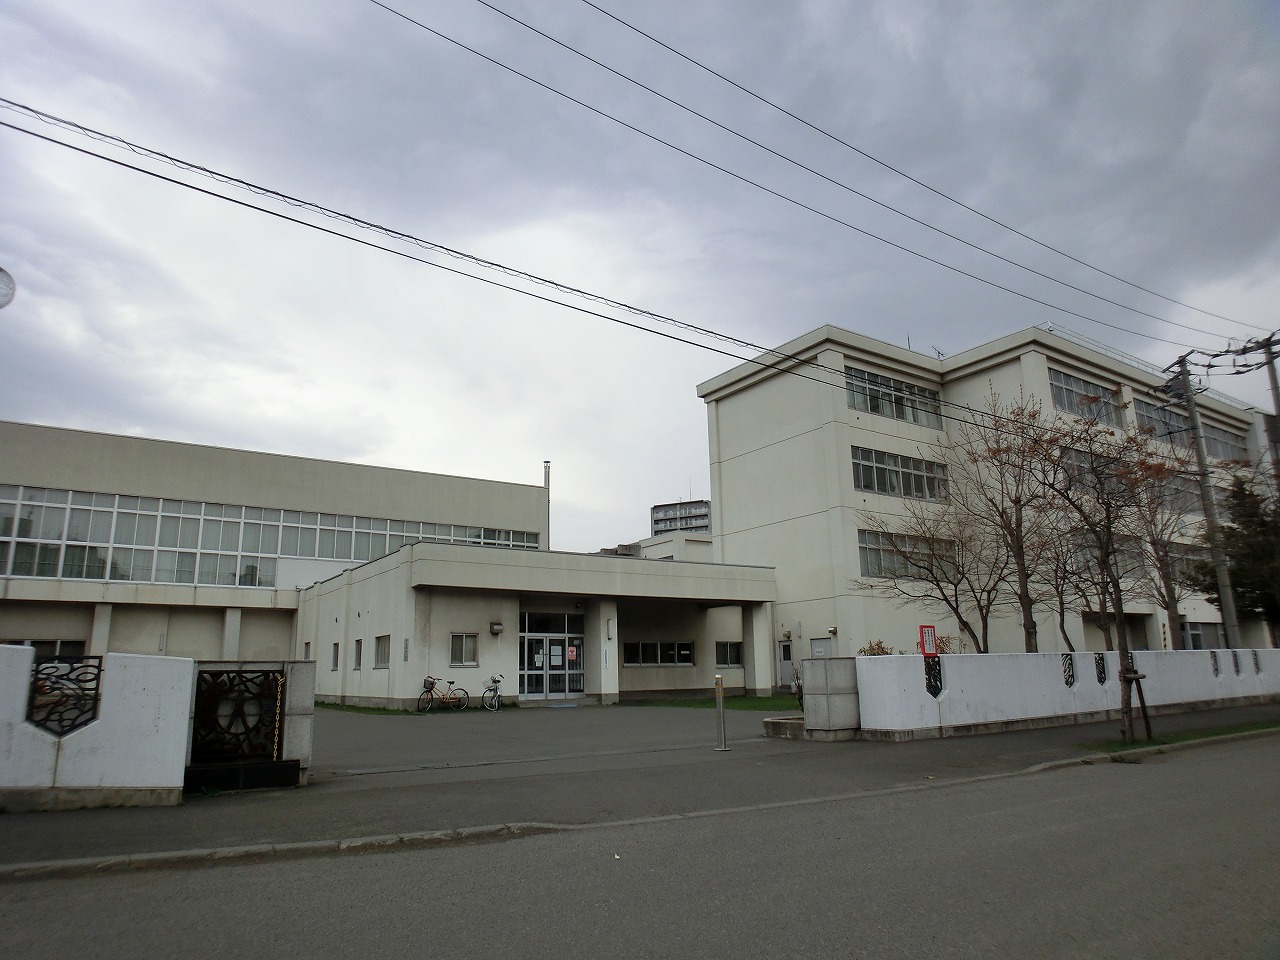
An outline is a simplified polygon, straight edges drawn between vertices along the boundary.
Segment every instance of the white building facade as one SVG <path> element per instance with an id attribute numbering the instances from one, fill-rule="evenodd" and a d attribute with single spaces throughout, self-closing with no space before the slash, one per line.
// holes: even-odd
<path id="1" fill-rule="evenodd" d="M 1030 329 L 940 360 L 828 325 L 783 345 L 757 363 L 747 362 L 698 386 L 708 410 L 714 559 L 720 562 L 769 564 L 776 569 L 778 600 L 774 608 L 775 672 L 781 684 L 790 679 L 790 662 L 814 656 L 852 656 L 875 640 L 897 650 L 914 649 L 922 626 L 934 626 L 939 634 L 958 634 L 955 620 L 931 605 L 904 606 L 866 586 L 891 567 L 877 533 L 903 515 L 905 498 L 935 499 L 946 478 L 928 452 L 946 446 L 958 409 L 984 409 L 993 393 L 1007 400 L 1039 400 L 1046 411 L 1078 412 L 1073 402 L 1084 394 L 1114 395 L 1119 426 L 1124 429 L 1180 414 L 1159 409 L 1157 389 L 1165 376 L 1044 330 Z M 1260 460 L 1265 454 L 1263 415 L 1226 398 L 1206 395 L 1198 399 L 1212 458 Z M 1126 607 L 1135 648 L 1177 649 L 1180 645 L 1160 607 L 1136 600 Z M 1220 615 L 1203 597 L 1185 600 L 1182 611 L 1195 645 L 1218 646 Z M 1021 623 L 1006 615 L 994 624 L 991 651 L 1014 652 L 1023 649 Z M 1076 615 L 1068 630 L 1076 649 L 1102 649 L 1102 635 Z M 1040 650 L 1063 649 L 1055 620 L 1047 609 L 1039 626 Z M 1256 646 L 1268 644 L 1264 624 L 1246 624 L 1245 643 Z"/>
<path id="2" fill-rule="evenodd" d="M 506 675 L 505 694 L 531 703 L 709 691 L 718 672 L 730 691 L 767 692 L 771 684 L 769 607 L 774 595 L 772 570 L 694 561 L 682 540 L 660 560 L 556 553 L 549 550 L 549 469 L 542 485 L 516 484 L 0 421 L 0 643 L 34 646 L 38 656 L 100 656 L 110 653 L 164 654 L 202 660 L 315 660 L 318 699 L 355 704 L 412 707 L 428 674 L 454 680 L 477 696 L 492 673 Z"/>

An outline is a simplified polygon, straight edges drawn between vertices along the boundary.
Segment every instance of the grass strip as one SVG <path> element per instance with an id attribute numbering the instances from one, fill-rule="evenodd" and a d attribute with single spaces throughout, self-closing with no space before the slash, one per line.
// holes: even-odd
<path id="1" fill-rule="evenodd" d="M 1280 728 L 1280 721 L 1270 720 L 1225 726 L 1195 729 L 1169 733 L 1151 740 L 1139 739 L 1129 745 L 1120 740 L 1105 740 L 1081 745 L 1083 749 L 1095 752 L 1113 753 L 1153 746 L 1168 745 L 1255 731 Z"/>

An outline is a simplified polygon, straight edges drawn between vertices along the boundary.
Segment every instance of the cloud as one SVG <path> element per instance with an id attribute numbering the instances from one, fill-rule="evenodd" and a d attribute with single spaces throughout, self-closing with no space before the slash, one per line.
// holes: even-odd
<path id="1" fill-rule="evenodd" d="M 1038 269 L 1203 331 L 1179 331 L 1001 265 L 761 153 L 539 39 L 470 0 L 404 1 L 403 10 L 462 42 L 782 193 L 892 241 L 1154 340 L 1072 318 L 948 272 L 672 152 L 369 5 L 240 2 L 174 11 L 154 0 L 100 2 L 15 0 L 0 15 L 13 54 L 0 64 L 3 95 L 309 200 L 769 347 L 828 322 L 922 350 L 958 351 L 1032 323 L 1054 321 L 1164 366 L 1189 342 L 1217 344 L 1258 332 L 1168 304 L 1020 240 L 782 116 L 582 6 L 523 0 L 503 8 L 829 176 Z M 556 548 L 590 549 L 643 535 L 650 503 L 708 493 L 705 413 L 693 387 L 735 361 L 192 194 L 0 129 L 0 260 L 19 280 L 19 299 L 0 316 L 1 416 L 540 484 L 542 459 L 552 459 Z M 690 4 L 667 0 L 620 12 L 667 42 L 910 174 L 1107 270 L 1192 303 L 1263 326 L 1273 321 L 1280 246 L 1280 73 L 1275 20 L 1247 3 L 1097 4 L 799 3 Z M 1216 385 L 1262 402 L 1266 383 L 1241 378 Z"/>

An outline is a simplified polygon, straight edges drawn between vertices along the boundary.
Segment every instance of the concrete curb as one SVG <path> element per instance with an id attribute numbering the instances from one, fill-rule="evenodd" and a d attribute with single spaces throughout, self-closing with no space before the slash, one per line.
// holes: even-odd
<path id="1" fill-rule="evenodd" d="M 182 868 L 251 863 L 273 858 L 300 859 L 310 857 L 402 851 L 435 847 L 502 842 L 527 836 L 668 822 L 861 799 L 993 781 L 1078 766 L 1108 763 L 1141 763 L 1143 758 L 1210 745 L 1280 735 L 1280 727 L 1202 738 L 1111 753 L 1096 753 L 1042 763 L 1019 770 L 955 779 L 908 784 L 832 796 L 803 798 L 744 806 L 584 824 L 560 824 L 533 822 L 482 825 L 472 827 L 352 838 L 167 851 L 0 865 L 0 884 L 43 879 L 61 879 L 144 870 Z"/>
<path id="2" fill-rule="evenodd" d="M 530 822 L 352 838 L 167 851 L 0 865 L 0 883 L 40 879 L 61 879 L 142 870 L 238 864 L 276 858 L 298 859 L 310 857 L 500 842 L 514 838 L 574 829 L 560 825 Z"/>

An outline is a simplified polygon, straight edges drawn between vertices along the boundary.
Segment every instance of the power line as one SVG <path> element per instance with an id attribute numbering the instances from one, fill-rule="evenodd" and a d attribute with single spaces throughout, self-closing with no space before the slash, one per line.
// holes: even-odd
<path id="1" fill-rule="evenodd" d="M 922 227 L 1016 268 L 1099 301 L 1150 319 L 1195 333 L 1208 334 L 1213 332 L 1178 322 L 1107 297 L 1007 257 L 977 243 L 968 240 L 870 195 L 844 182 L 827 175 L 687 105 L 620 71 L 485 0 L 474 0 L 479 4 L 559 47 L 722 131 L 828 183 Z"/>
<path id="2" fill-rule="evenodd" d="M 0 106 L 128 151 L 225 184 L 370 231 L 475 264 L 480 267 L 554 289 L 563 294 L 579 297 L 702 336 L 771 357 L 780 362 L 795 363 L 842 380 L 847 376 L 843 371 L 687 322 L 577 288 L 402 232 L 199 165 L 0 97 Z M 0 121 L 0 125 L 158 179 L 316 229 L 324 228 L 188 184 L 118 160 Z M 723 350 L 715 350 L 723 355 L 742 362 L 752 362 L 777 370 L 782 368 Z M 939 398 L 939 404 L 957 408 L 971 415 L 987 415 L 978 409 Z M 414 257 L 419 262 L 488 283 L 496 282 Z M 367 242 L 336 231 L 324 231 L 360 243 Z M 538 298 L 576 310 L 581 308 L 549 298 Z M 616 318 L 593 311 L 584 311 L 591 315 L 624 323 Z M 495 284 L 505 289 L 536 295 L 505 284 Z M 375 248 L 405 256 L 402 252 L 374 244 Z M 641 325 L 626 325 L 668 336 Z M 672 338 L 696 346 L 704 345 L 678 337 Z"/>
<path id="3" fill-rule="evenodd" d="M 554 289 L 560 292 L 651 319 L 747 349 L 774 354 L 783 359 L 794 358 L 746 341 L 598 294 L 471 254 L 293 196 L 159 151 L 1 97 L 0 106 L 78 134 L 222 183 L 342 222 L 517 278 Z M 29 134 L 24 128 L 8 126 Z"/>
<path id="4" fill-rule="evenodd" d="M 377 0 L 367 0 L 372 4 L 421 29 L 541 88 L 642 136 L 743 183 L 869 238 L 970 279 L 1063 314 L 1120 332 L 1173 346 L 1201 349 L 1193 345 L 1129 329 L 1049 302 L 980 276 L 897 243 L 782 193 L 648 132 L 493 58 Z"/>
<path id="5" fill-rule="evenodd" d="M 1150 295 L 1201 314 L 1264 332 L 1266 328 L 1218 314 L 1163 294 L 1090 263 L 973 207 L 864 150 L 739 83 L 598 5 L 592 0 L 582 0 L 586 5 L 631 31 L 647 39 L 699 69 L 708 73 L 757 101 L 783 114 L 823 137 L 844 147 L 937 196 L 1017 236 L 1086 268 Z"/>
<path id="6" fill-rule="evenodd" d="M 686 331 L 729 342 L 774 359 L 765 360 L 760 357 L 745 357 L 722 348 L 659 330 L 426 259 L 410 253 L 357 237 L 262 206 L 232 197 L 0 120 L 0 126 L 143 175 L 291 223 L 482 283 L 636 330 L 649 333 L 779 373 L 793 375 L 823 385 L 869 394 L 849 385 L 845 371 L 700 327 L 611 301 L 604 301 L 661 322 L 674 324 Z M 973 416 L 984 417 L 998 423 L 1007 420 L 997 414 L 937 397 L 939 419 L 960 423 L 971 422 Z M 308 209 L 322 209 L 263 187 L 251 187 L 257 192 Z M 492 264 L 494 268 L 523 279 L 534 277 L 500 264 Z M 783 363 L 790 363 L 836 378 L 839 382 L 812 375 Z M 348 215 L 330 211 L 343 221 L 359 226 L 364 222 Z M 942 407 L 954 408 L 972 416 L 960 417 L 941 412 Z M 868 428 L 869 433 L 890 437 L 898 436 Z M 228 183 L 248 186 L 245 182 L 227 178 Z M 460 254 L 478 264 L 491 263 Z M 392 232 L 389 236 L 418 239 Z M 192 166 L 183 169 L 206 170 Z M 567 292 L 573 288 L 558 287 Z"/>

